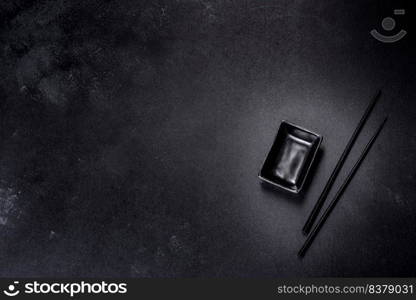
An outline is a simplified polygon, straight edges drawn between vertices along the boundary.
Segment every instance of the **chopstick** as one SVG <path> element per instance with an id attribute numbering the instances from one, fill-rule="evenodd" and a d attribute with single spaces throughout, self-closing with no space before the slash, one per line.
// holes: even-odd
<path id="1" fill-rule="evenodd" d="M 387 120 L 387 116 L 383 121 L 362 152 L 359 158 L 349 173 L 347 177 L 341 186 L 325 211 L 309 235 L 301 248 L 298 253 L 298 256 L 303 257 L 315 238 L 321 228 L 335 206 L 353 177 L 362 162 L 369 151 L 374 142 L 378 136 Z"/>
<path id="2" fill-rule="evenodd" d="M 353 133 L 337 163 L 324 188 L 318 200 L 312 210 L 307 220 L 304 225 L 302 230 L 304 234 L 308 234 L 312 227 L 314 222 L 318 215 L 321 208 L 324 203 L 327 196 L 334 182 L 354 143 L 370 114 L 377 101 L 381 95 L 381 88 L 375 95 L 372 99 L 358 124 Z"/>

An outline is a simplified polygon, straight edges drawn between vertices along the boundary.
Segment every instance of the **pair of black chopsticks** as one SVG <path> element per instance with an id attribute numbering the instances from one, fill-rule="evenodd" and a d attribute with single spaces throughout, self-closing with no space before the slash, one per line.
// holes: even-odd
<path id="1" fill-rule="evenodd" d="M 302 230 L 306 234 L 310 233 L 302 247 L 297 254 L 301 257 L 303 257 L 336 204 L 340 198 L 365 157 L 382 129 L 388 117 L 385 118 L 362 152 L 359 158 L 327 208 L 311 232 L 311 229 L 314 222 L 317 217 L 322 206 L 330 190 L 352 147 L 356 139 L 364 125 L 376 103 L 382 94 L 380 89 L 369 104 L 361 119 L 346 146 L 333 171 L 312 211 Z"/>

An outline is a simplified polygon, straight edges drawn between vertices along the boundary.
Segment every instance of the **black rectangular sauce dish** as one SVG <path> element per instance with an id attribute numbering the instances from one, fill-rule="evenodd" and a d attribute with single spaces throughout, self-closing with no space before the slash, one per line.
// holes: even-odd
<path id="1" fill-rule="evenodd" d="M 275 139 L 259 173 L 259 178 L 263 181 L 293 193 L 299 193 L 301 190 L 321 144 L 323 137 L 311 131 L 290 123 L 286 121 L 282 121 Z"/>

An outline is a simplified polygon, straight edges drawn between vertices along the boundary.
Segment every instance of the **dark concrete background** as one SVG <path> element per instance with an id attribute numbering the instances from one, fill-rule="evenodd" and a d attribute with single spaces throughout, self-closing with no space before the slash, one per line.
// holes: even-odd
<path id="1" fill-rule="evenodd" d="M 192 0 L 162 1 L 62 1 L 1 1 L 0 8 L 0 276 L 228 277 L 347 276 L 416 276 L 416 203 L 415 194 L 416 126 L 414 30 L 409 21 L 415 14 L 407 3 L 396 1 L 206 1 Z M 321 134 L 324 138 L 320 158 L 303 193 L 297 197 L 264 187 L 258 182 L 257 174 L 282 118 Z M 337 187 L 384 116 L 389 115 L 388 123 L 305 258 L 301 260 L 295 256 L 304 239 L 301 228 L 370 98 L 383 85 L 383 95 L 352 151 L 336 183 Z M 368 32 L 374 28 L 381 30 L 381 19 L 392 14 L 393 8 L 407 8 L 406 16 L 396 16 L 397 28 L 408 29 L 408 35 L 398 43 L 385 45 L 372 38 Z"/>

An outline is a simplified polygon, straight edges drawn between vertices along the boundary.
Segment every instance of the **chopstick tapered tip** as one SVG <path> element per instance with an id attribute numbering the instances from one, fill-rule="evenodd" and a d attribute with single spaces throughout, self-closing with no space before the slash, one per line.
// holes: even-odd
<path id="1" fill-rule="evenodd" d="M 376 94 L 374 95 L 373 100 L 374 104 L 376 103 L 381 96 L 382 92 L 382 86 L 381 88 L 377 90 Z"/>

